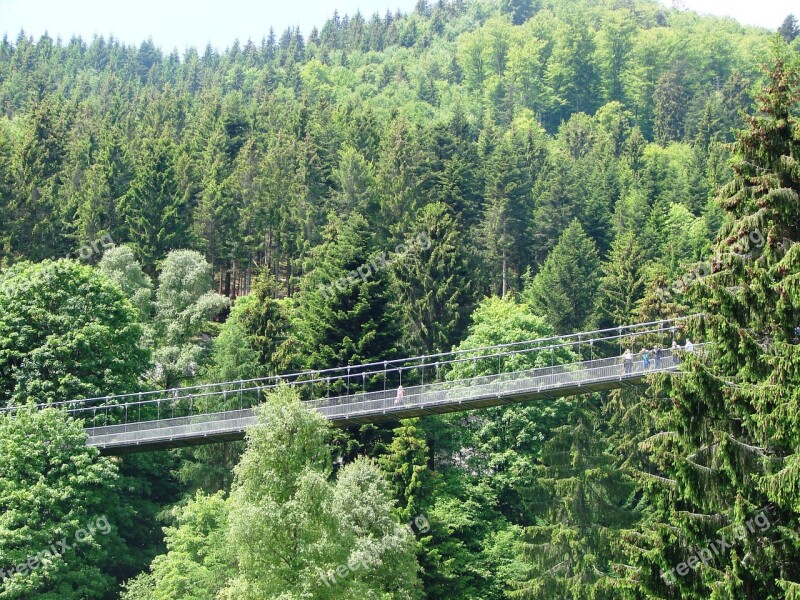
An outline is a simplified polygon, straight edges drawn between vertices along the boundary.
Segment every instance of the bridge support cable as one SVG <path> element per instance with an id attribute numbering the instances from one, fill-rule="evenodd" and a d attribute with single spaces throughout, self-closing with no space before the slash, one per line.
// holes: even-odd
<path id="1" fill-rule="evenodd" d="M 621 361 L 621 353 L 614 352 L 616 345 L 629 347 L 635 342 L 654 344 L 668 332 L 674 335 L 690 317 L 620 326 L 607 329 L 449 352 L 259 378 L 85 399 L 42 405 L 63 408 L 74 417 L 84 419 L 90 428 L 97 429 L 99 414 L 104 427 L 137 423 L 148 423 L 226 413 L 243 413 L 261 402 L 267 393 L 279 386 L 286 385 L 296 388 L 310 407 L 344 407 L 359 403 L 402 399 L 405 406 L 416 395 L 444 391 L 454 392 L 465 384 L 450 380 L 455 368 L 469 362 L 473 373 L 488 370 L 499 384 L 513 374 L 503 372 L 525 358 L 529 365 L 543 352 L 552 373 L 515 372 L 515 378 L 537 378 L 537 390 L 551 388 L 542 377 L 560 377 L 558 386 L 581 382 L 571 381 L 568 372 L 585 372 L 587 383 L 595 378 L 606 379 Z M 556 365 L 556 355 L 559 351 L 570 352 L 578 359 L 567 365 Z M 234 393 L 234 407 L 229 404 L 228 391 Z M 483 385 L 479 379 L 470 381 L 470 385 Z M 396 377 L 397 388 L 390 381 L 393 373 Z M 360 375 L 361 385 L 350 380 Z M 501 397 L 506 391 L 498 389 L 497 394 Z M 17 407 L 3 409 L 14 412 Z"/>

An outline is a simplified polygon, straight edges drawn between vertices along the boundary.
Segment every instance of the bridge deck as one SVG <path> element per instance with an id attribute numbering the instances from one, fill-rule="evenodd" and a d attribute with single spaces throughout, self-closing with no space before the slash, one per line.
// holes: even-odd
<path id="1" fill-rule="evenodd" d="M 678 365 L 671 352 L 666 350 L 658 368 L 642 369 L 641 361 L 635 361 L 633 371 L 626 373 L 619 357 L 478 377 L 457 381 L 440 382 L 406 388 L 400 400 L 396 389 L 320 399 L 305 403 L 310 409 L 318 411 L 336 426 L 344 427 L 366 423 L 374 423 L 427 415 L 462 411 L 511 403 L 557 398 L 604 390 L 617 389 L 640 383 L 650 374 L 675 370 Z M 88 443 L 99 448 L 105 453 L 116 454 L 210 443 L 220 441 L 242 439 L 247 428 L 257 422 L 252 407 L 214 413 L 87 428 Z"/>

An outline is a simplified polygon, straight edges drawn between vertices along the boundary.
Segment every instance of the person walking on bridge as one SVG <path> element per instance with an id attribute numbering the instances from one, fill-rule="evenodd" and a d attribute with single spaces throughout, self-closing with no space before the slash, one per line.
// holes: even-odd
<path id="1" fill-rule="evenodd" d="M 672 345 L 672 350 L 673 360 L 674 364 L 680 364 L 680 345 L 674 339 Z"/>
<path id="2" fill-rule="evenodd" d="M 397 395 L 395 401 L 395 405 L 399 405 L 403 404 L 404 392 L 402 384 L 400 384 L 397 390 Z"/>
<path id="3" fill-rule="evenodd" d="M 659 345 L 654 345 L 653 349 L 654 367 L 656 369 L 661 369 L 661 363 L 662 351 Z"/>
<path id="4" fill-rule="evenodd" d="M 632 371 L 633 361 L 633 356 L 630 349 L 628 347 L 623 355 L 624 373 L 629 375 Z"/>

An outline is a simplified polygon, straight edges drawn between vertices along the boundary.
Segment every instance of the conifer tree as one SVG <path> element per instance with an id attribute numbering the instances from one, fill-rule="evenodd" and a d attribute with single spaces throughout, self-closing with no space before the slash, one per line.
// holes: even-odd
<path id="1" fill-rule="evenodd" d="M 148 138 L 144 140 L 139 149 L 135 174 L 128 191 L 119 204 L 125 224 L 125 240 L 132 244 L 146 271 L 151 274 L 155 272 L 155 262 L 163 258 L 168 251 L 186 246 L 191 223 L 185 202 L 177 187 L 175 177 L 175 144 L 166 137 Z"/>
<path id="2" fill-rule="evenodd" d="M 600 275 L 599 261 L 594 243 L 586 234 L 578 221 L 574 219 L 563 233 L 559 241 L 537 274 L 530 281 L 523 292 L 523 298 L 540 314 L 546 317 L 559 333 L 579 331 L 588 324 L 592 312 Z"/>
<path id="3" fill-rule="evenodd" d="M 528 579 L 520 583 L 511 597 L 528 599 L 541 598 L 596 598 L 609 599 L 627 597 L 625 591 L 634 588 L 625 578 L 627 558 L 622 541 L 626 536 L 635 534 L 636 515 L 627 505 L 635 484 L 629 476 L 619 471 L 616 457 L 602 429 L 597 395 L 576 398 L 567 423 L 555 429 L 546 443 L 534 468 L 536 488 L 532 492 L 531 503 L 539 509 L 537 524 L 527 527 L 522 536 L 523 554 L 531 566 Z"/>
<path id="4" fill-rule="evenodd" d="M 466 326 L 465 316 L 476 293 L 475 284 L 469 281 L 469 263 L 465 251 L 465 239 L 459 230 L 456 219 L 449 208 L 438 202 L 424 206 L 405 238 L 418 245 L 401 260 L 396 261 L 392 269 L 392 287 L 395 292 L 397 310 L 403 317 L 403 328 L 407 345 L 412 352 L 432 353 L 446 350 L 456 342 Z"/>
<path id="5" fill-rule="evenodd" d="M 479 232 L 480 240 L 486 255 L 486 260 L 493 280 L 492 291 L 504 296 L 508 291 L 518 289 L 518 283 L 524 269 L 523 251 L 528 245 L 529 216 L 532 212 L 531 181 L 524 167 L 525 160 L 514 148 L 514 139 L 510 134 L 503 138 L 486 158 L 486 204 Z"/>
<path id="6" fill-rule="evenodd" d="M 312 369 L 368 362 L 389 357 L 395 352 L 399 341 L 399 335 L 391 304 L 388 274 L 384 262 L 397 257 L 384 251 L 375 252 L 372 245 L 372 234 L 366 220 L 358 214 L 351 214 L 346 221 L 333 219 L 325 231 L 323 243 L 312 252 L 308 259 L 308 270 L 302 282 L 302 289 L 293 318 L 295 349 L 293 356 L 297 366 Z"/>
<path id="7" fill-rule="evenodd" d="M 800 318 L 800 287 L 796 284 L 800 267 L 800 180 L 797 167 L 800 151 L 796 111 L 800 97 L 797 68 L 782 48 L 773 55 L 768 83 L 758 97 L 757 113 L 746 118 L 748 127 L 737 136 L 733 165 L 734 179 L 721 193 L 721 203 L 729 218 L 714 249 L 711 274 L 697 280 L 687 291 L 695 312 L 705 313 L 694 331 L 709 345 L 702 356 L 690 357 L 681 377 L 669 378 L 653 389 L 653 400 L 665 411 L 657 425 L 662 442 L 652 445 L 646 477 L 676 491 L 653 499 L 655 525 L 640 545 L 651 548 L 639 561 L 647 591 L 661 595 L 759 598 L 796 596 L 800 591 L 796 530 L 800 525 L 797 483 L 800 473 L 798 423 L 797 328 Z M 732 549 L 684 576 L 675 576 L 673 570 L 695 544 L 702 547 L 722 535 L 736 540 Z M 753 528 L 752 519 L 763 512 L 768 524 Z"/>
<path id="8" fill-rule="evenodd" d="M 617 325 L 627 323 L 633 313 L 636 303 L 641 297 L 643 292 L 645 275 L 644 253 L 638 241 L 637 237 L 631 230 L 622 234 L 614 240 L 608 260 L 602 266 L 603 275 L 600 280 L 598 292 L 598 308 L 601 313 L 600 318 L 601 326 Z"/>
<path id="9" fill-rule="evenodd" d="M 800 33 L 800 27 L 798 27 L 797 20 L 794 15 L 790 14 L 785 19 L 777 31 L 784 39 L 787 43 L 791 43 Z"/>
<path id="10" fill-rule="evenodd" d="M 379 463 L 393 489 L 398 504 L 397 508 L 402 520 L 407 521 L 420 514 L 430 493 L 430 484 L 431 474 L 428 468 L 428 447 L 426 441 L 417 428 L 417 419 L 403 420 L 398 428 L 394 428 L 392 441 L 385 454 L 379 457 Z"/>

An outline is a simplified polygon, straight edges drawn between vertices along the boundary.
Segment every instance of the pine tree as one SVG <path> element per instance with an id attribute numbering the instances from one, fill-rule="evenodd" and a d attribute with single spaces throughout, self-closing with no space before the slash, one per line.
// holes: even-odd
<path id="1" fill-rule="evenodd" d="M 512 15 L 512 20 L 515 25 L 520 25 L 530 19 L 540 8 L 540 2 L 537 0 L 504 0 L 501 4 L 502 11 Z"/>
<path id="2" fill-rule="evenodd" d="M 262 274 L 254 280 L 252 292 L 248 297 L 250 300 L 241 307 L 236 309 L 237 318 L 249 347 L 255 352 L 255 360 L 263 372 L 268 375 L 278 375 L 287 368 L 286 343 L 289 336 L 289 320 L 288 309 L 285 301 L 276 299 L 277 292 L 276 285 L 267 274 Z"/>
<path id="3" fill-rule="evenodd" d="M 653 389 L 654 402 L 668 397 L 658 428 L 670 443 L 654 445 L 649 463 L 655 467 L 648 475 L 678 492 L 654 499 L 654 533 L 641 541 L 650 548 L 640 567 L 652 573 L 642 581 L 647 589 L 660 594 L 753 598 L 792 597 L 800 592 L 797 530 L 800 525 L 800 502 L 796 483 L 800 475 L 798 423 L 797 326 L 800 321 L 800 288 L 797 283 L 800 270 L 800 179 L 796 165 L 800 157 L 796 111 L 800 97 L 800 75 L 780 48 L 773 57 L 767 85 L 758 97 L 758 113 L 746 118 L 748 127 L 737 136 L 733 182 L 722 191 L 721 202 L 729 217 L 713 252 L 712 272 L 689 287 L 688 296 L 706 317 L 695 326 L 708 346 L 704 357 L 689 360 L 681 377 L 670 378 Z M 735 539 L 735 548 L 715 559 L 714 565 L 677 578 L 672 571 L 693 544 L 704 546 L 721 535 Z M 752 518 L 766 510 L 767 525 L 753 529 Z M 751 527 L 737 534 L 749 519 Z"/>
<path id="4" fill-rule="evenodd" d="M 531 239 L 534 264 L 541 265 L 558 242 L 559 238 L 573 219 L 578 216 L 577 200 L 581 195 L 575 175 L 573 164 L 562 152 L 550 157 L 544 170 L 546 174 L 538 181 L 534 190 L 535 202 Z"/>
<path id="5" fill-rule="evenodd" d="M 539 271 L 530 281 L 523 292 L 523 298 L 540 314 L 546 317 L 559 333 L 575 332 L 588 325 L 593 308 L 600 275 L 600 267 L 594 243 L 586 234 L 578 221 L 574 219 L 563 233 L 559 241 Z"/>
<path id="6" fill-rule="evenodd" d="M 374 253 L 369 225 L 363 217 L 353 214 L 345 222 L 334 218 L 325 231 L 323 243 L 313 251 L 308 258 L 309 268 L 301 283 L 301 291 L 293 319 L 297 352 L 293 350 L 294 362 L 303 368 L 314 369 L 373 361 L 389 357 L 396 351 L 399 335 L 391 306 L 388 275 L 384 262 L 397 257 L 383 251 Z"/>
<path id="7" fill-rule="evenodd" d="M 395 292 L 397 312 L 402 315 L 406 345 L 411 352 L 428 353 L 445 351 L 455 343 L 465 328 L 465 317 L 476 294 L 475 286 L 469 280 L 469 260 L 464 251 L 465 242 L 454 216 L 448 207 L 440 203 L 433 203 L 424 207 L 406 234 L 406 240 L 415 244 L 414 250 L 395 262 L 392 269 L 392 288 Z"/>
<path id="8" fill-rule="evenodd" d="M 12 168 L 11 170 L 13 148 L 5 127 L 0 127 L 0 265 L 2 265 L 10 258 L 12 241 L 10 228 L 12 221 L 9 214 L 13 191 Z"/>

